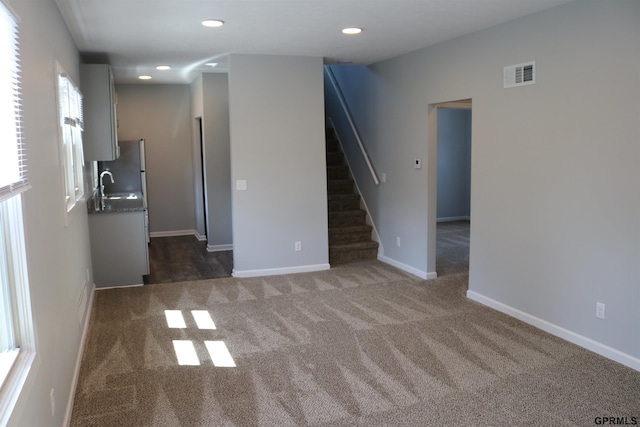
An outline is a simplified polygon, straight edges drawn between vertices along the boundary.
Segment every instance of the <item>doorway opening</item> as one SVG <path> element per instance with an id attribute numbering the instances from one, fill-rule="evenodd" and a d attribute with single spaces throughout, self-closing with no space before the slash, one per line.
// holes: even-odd
<path id="1" fill-rule="evenodd" d="M 429 119 L 435 124 L 434 140 L 435 150 L 435 175 L 436 181 L 435 190 L 430 197 L 434 207 L 433 211 L 434 222 L 431 235 L 434 241 L 432 246 L 435 252 L 435 271 L 438 277 L 453 274 L 469 272 L 469 263 L 471 208 L 471 146 L 472 100 L 465 100 L 435 104 L 432 112 L 435 117 Z"/>
<path id="2" fill-rule="evenodd" d="M 199 141 L 200 155 L 200 173 L 199 175 L 200 187 L 202 191 L 201 197 L 202 205 L 202 218 L 203 216 L 205 234 L 204 238 L 208 241 L 209 233 L 208 210 L 207 196 L 206 175 L 205 149 L 204 142 L 204 135 L 203 130 L 202 117 L 197 117 L 196 120 L 197 129 Z"/>

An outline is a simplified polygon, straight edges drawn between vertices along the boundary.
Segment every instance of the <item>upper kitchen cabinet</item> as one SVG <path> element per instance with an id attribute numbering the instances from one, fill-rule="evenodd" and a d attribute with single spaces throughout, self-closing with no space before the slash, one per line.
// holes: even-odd
<path id="1" fill-rule="evenodd" d="M 110 66 L 106 64 L 82 64 L 80 71 L 81 90 L 83 95 L 83 107 L 84 129 L 83 140 L 85 160 L 90 161 L 96 160 L 101 161 L 116 160 L 119 156 L 119 150 L 117 132 L 116 97 L 113 77 Z"/>

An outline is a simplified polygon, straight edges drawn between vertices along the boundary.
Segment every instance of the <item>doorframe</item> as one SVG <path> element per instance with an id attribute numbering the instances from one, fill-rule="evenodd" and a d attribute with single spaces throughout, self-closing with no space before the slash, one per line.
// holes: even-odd
<path id="1" fill-rule="evenodd" d="M 208 197 L 206 173 L 207 170 L 206 165 L 206 156 L 205 139 L 203 125 L 203 120 L 201 116 L 195 118 L 196 121 L 197 133 L 199 137 L 199 144 L 198 144 L 200 156 L 199 166 L 200 171 L 198 179 L 201 180 L 203 208 L 203 217 L 205 234 L 205 238 L 208 245 L 210 236 L 209 227 Z"/>
<path id="2" fill-rule="evenodd" d="M 436 261 L 437 214 L 437 188 L 438 162 L 437 158 L 438 152 L 438 130 L 437 126 L 438 120 L 438 110 L 444 108 L 452 109 L 453 108 L 473 110 L 472 106 L 473 102 L 471 97 L 463 99 L 447 101 L 430 104 L 428 106 L 428 136 L 427 134 L 428 142 L 427 147 L 428 163 L 427 190 L 428 194 L 427 207 L 427 274 L 428 278 L 437 278 Z M 471 173 L 471 181 L 470 198 L 472 201 L 473 181 Z M 473 144 L 473 118 L 472 120 L 471 144 Z M 470 205 L 470 217 L 471 219 L 472 208 Z M 471 158 L 471 166 L 474 161 Z"/>

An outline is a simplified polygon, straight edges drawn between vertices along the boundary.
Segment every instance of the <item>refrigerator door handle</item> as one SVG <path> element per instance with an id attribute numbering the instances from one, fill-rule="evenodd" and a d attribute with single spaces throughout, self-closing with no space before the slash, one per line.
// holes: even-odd
<path id="1" fill-rule="evenodd" d="M 146 169 L 145 149 L 145 141 L 144 139 L 140 139 L 139 143 L 140 151 L 140 167 L 141 171 L 145 171 Z"/>
<path id="2" fill-rule="evenodd" d="M 141 170 L 140 174 L 141 180 L 141 187 L 143 203 L 143 208 L 146 209 L 148 208 L 147 195 L 146 173 L 146 172 Z"/>

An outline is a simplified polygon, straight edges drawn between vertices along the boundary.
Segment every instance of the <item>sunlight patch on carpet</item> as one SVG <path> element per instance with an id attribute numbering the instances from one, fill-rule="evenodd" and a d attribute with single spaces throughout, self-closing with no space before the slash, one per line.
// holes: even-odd
<path id="1" fill-rule="evenodd" d="M 191 310 L 192 315 L 199 329 L 204 330 L 215 330 L 216 328 L 215 324 L 210 314 L 207 310 Z"/>
<path id="2" fill-rule="evenodd" d="M 196 352 L 195 347 L 192 341 L 188 340 L 173 340 L 173 344 L 177 359 L 179 365 L 185 365 L 196 366 L 200 365 L 200 362 Z"/>
<path id="3" fill-rule="evenodd" d="M 233 359 L 226 345 L 223 341 L 204 341 L 205 345 L 213 362 L 214 366 L 219 367 L 236 367 L 235 361 Z"/>
<path id="4" fill-rule="evenodd" d="M 183 316 L 181 310 L 166 310 L 164 311 L 167 322 L 169 328 L 177 328 L 182 329 L 186 328 L 186 324 Z"/>

